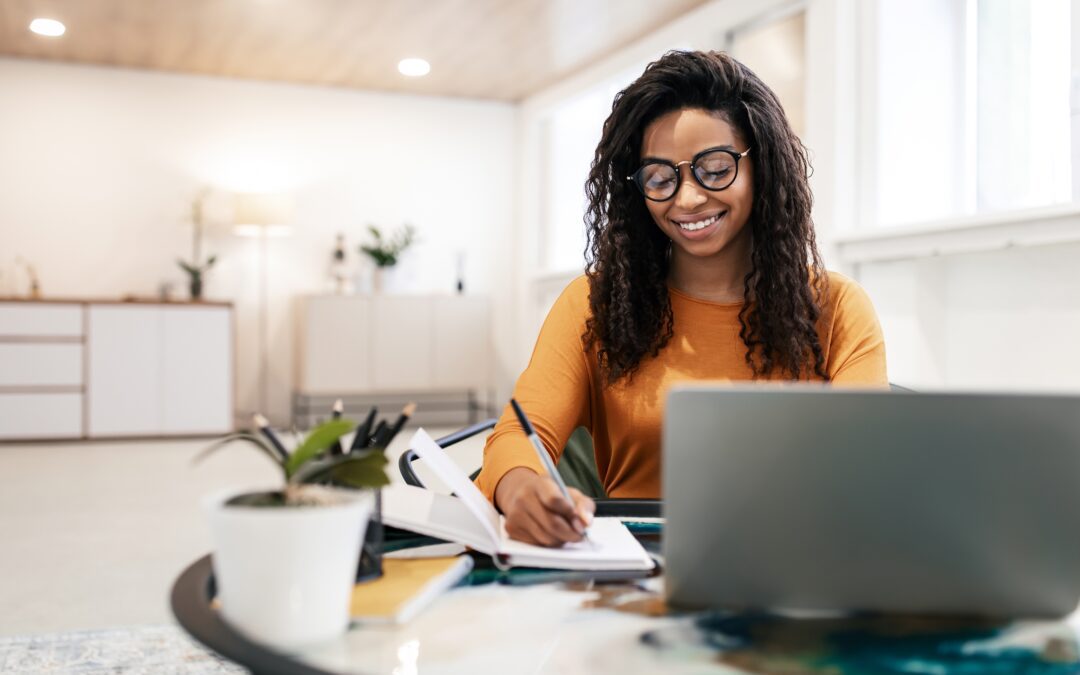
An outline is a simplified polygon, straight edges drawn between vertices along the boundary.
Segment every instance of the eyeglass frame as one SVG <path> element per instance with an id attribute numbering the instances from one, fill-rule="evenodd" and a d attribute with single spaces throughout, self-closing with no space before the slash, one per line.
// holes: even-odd
<path id="1" fill-rule="evenodd" d="M 740 160 L 751 152 L 752 147 L 748 147 L 745 151 L 739 153 L 728 147 L 713 147 L 700 151 L 690 160 L 684 160 L 677 163 L 661 159 L 651 159 L 642 164 L 634 173 L 625 178 L 631 180 L 645 199 L 656 202 L 665 202 L 674 198 L 682 187 L 683 177 L 680 167 L 685 164 L 689 165 L 691 174 L 698 185 L 704 189 L 713 192 L 723 191 L 731 187 L 738 178 Z M 719 188 L 713 188 L 706 186 L 696 172 L 696 163 L 704 156 L 715 152 L 723 152 L 733 157 L 735 162 L 735 174 L 729 184 Z M 655 164 L 670 166 L 676 174 L 676 183 L 675 188 L 671 195 L 663 199 L 659 199 L 648 196 L 638 177 L 645 168 Z"/>

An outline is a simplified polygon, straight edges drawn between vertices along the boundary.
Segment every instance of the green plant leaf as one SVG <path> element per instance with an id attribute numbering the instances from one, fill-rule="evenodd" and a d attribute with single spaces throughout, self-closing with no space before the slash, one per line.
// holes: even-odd
<path id="1" fill-rule="evenodd" d="M 390 484 L 385 469 L 388 461 L 381 448 L 361 453 L 357 453 L 313 459 L 305 463 L 289 477 L 289 482 L 299 484 L 327 482 L 356 489 L 375 488 Z"/>
<path id="2" fill-rule="evenodd" d="M 204 269 L 208 269 L 213 266 L 217 259 L 217 255 L 211 255 L 207 260 L 205 264 Z"/>
<path id="3" fill-rule="evenodd" d="M 385 239 L 380 231 L 376 227 L 369 225 L 368 228 L 375 242 L 359 246 L 359 250 L 370 257 L 378 267 L 389 267 L 396 264 L 401 253 L 415 241 L 415 228 L 407 224 L 402 229 L 393 233 Z"/>
<path id="4" fill-rule="evenodd" d="M 332 446 L 335 441 L 348 432 L 354 427 L 354 423 L 345 419 L 331 419 L 313 428 L 303 442 L 290 456 L 285 464 L 286 476 L 291 477 L 303 464 L 316 458 Z"/>
<path id="5" fill-rule="evenodd" d="M 271 447 L 267 441 L 261 437 L 245 432 L 238 432 L 226 436 L 212 443 L 190 460 L 193 465 L 202 461 L 207 457 L 220 449 L 237 441 L 241 441 L 252 444 L 265 453 L 285 473 L 287 478 L 286 468 L 277 451 Z"/>
<path id="6" fill-rule="evenodd" d="M 190 264 L 182 260 L 178 259 L 177 262 L 182 269 L 189 274 L 194 275 L 198 273 L 198 270 Z"/>

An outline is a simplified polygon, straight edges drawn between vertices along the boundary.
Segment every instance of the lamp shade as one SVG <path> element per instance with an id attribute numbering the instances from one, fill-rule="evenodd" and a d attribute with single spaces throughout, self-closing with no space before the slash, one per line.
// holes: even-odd
<path id="1" fill-rule="evenodd" d="M 233 219 L 235 230 L 238 234 L 258 234 L 261 228 L 267 228 L 275 230 L 287 230 L 287 224 L 292 220 L 292 201 L 288 196 L 279 194 L 242 193 L 235 195 Z"/>

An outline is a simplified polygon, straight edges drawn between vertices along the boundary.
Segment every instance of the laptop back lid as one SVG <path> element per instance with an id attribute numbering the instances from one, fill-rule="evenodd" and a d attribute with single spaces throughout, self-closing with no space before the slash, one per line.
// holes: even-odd
<path id="1" fill-rule="evenodd" d="M 674 606 L 692 608 L 851 610 L 1015 616 L 1059 616 L 1074 610 L 1080 597 L 1080 397 L 945 393 L 917 394 L 802 386 L 693 386 L 674 388 L 667 399 L 663 437 L 664 550 L 668 601 Z"/>

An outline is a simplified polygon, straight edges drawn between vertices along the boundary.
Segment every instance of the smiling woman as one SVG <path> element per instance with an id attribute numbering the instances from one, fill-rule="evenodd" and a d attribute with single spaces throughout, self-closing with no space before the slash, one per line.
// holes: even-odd
<path id="1" fill-rule="evenodd" d="M 571 283 L 555 303 L 544 324 L 529 365 L 516 384 L 514 396 L 526 410 L 546 448 L 557 461 L 569 435 L 580 425 L 591 432 L 599 476 L 608 497 L 651 498 L 659 497 L 660 431 L 666 392 L 672 385 L 691 380 L 812 380 L 854 385 L 887 385 L 883 336 L 868 296 L 850 279 L 824 271 L 815 243 L 806 153 L 774 93 L 750 70 L 724 53 L 672 52 L 647 67 L 643 75 L 615 97 L 587 180 L 589 252 L 586 274 Z M 549 545 L 578 540 L 593 503 L 578 492 L 571 510 L 543 469 L 514 416 L 507 411 L 488 440 L 478 485 L 507 516 L 507 529 L 514 538 Z"/>

